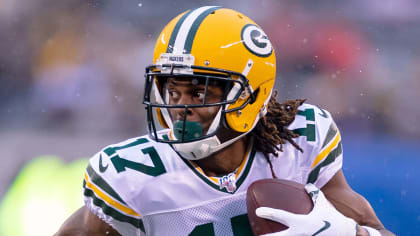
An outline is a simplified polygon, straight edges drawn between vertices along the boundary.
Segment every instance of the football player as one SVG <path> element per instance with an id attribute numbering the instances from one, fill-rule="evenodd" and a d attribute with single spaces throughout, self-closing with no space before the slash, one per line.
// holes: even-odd
<path id="1" fill-rule="evenodd" d="M 144 99 L 147 115 L 149 134 L 108 146 L 91 158 L 83 180 L 85 205 L 64 223 L 56 235 L 253 235 L 248 220 L 245 200 L 247 188 L 254 181 L 266 178 L 288 179 L 304 184 L 314 200 L 314 209 L 309 215 L 297 215 L 271 208 L 257 208 L 258 216 L 274 220 L 289 226 L 288 230 L 273 235 L 392 235 L 382 224 L 367 201 L 348 186 L 342 171 L 342 147 L 341 136 L 329 112 L 316 106 L 306 104 L 304 100 L 289 100 L 283 103 L 277 102 L 273 89 L 276 73 L 276 60 L 274 50 L 266 34 L 254 21 L 239 12 L 221 7 L 205 6 L 182 13 L 169 22 L 157 38 L 152 65 L 146 68 Z"/>

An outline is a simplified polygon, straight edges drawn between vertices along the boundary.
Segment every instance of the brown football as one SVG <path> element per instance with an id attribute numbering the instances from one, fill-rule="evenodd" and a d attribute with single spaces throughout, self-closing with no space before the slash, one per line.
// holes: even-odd
<path id="1" fill-rule="evenodd" d="M 290 212 L 300 214 L 307 214 L 313 209 L 313 203 L 309 196 L 306 192 L 302 184 L 288 180 L 276 179 L 264 179 L 253 182 L 248 188 L 246 199 L 247 208 L 249 221 L 254 234 L 255 235 L 259 235 L 281 231 L 287 229 L 288 227 L 280 223 L 258 217 L 255 213 L 255 210 L 260 207 L 268 207 L 280 209 Z"/>

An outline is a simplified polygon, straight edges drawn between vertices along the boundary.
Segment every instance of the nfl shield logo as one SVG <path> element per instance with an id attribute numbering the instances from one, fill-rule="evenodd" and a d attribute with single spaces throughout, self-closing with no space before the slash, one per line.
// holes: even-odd
<path id="1" fill-rule="evenodd" d="M 232 193 L 233 192 L 236 190 L 236 178 L 234 173 L 230 173 L 230 174 L 219 179 L 220 189 L 226 188 L 228 192 Z"/>

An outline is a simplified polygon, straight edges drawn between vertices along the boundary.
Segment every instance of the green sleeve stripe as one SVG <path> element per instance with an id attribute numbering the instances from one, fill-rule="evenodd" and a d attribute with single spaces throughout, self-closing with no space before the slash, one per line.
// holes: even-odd
<path id="1" fill-rule="evenodd" d="M 115 199 L 126 205 L 127 205 L 122 199 L 113 189 L 100 175 L 96 173 L 90 164 L 89 164 L 87 168 L 86 169 L 89 176 L 92 182 L 101 189 L 109 195 L 113 197 Z"/>
<path id="2" fill-rule="evenodd" d="M 338 131 L 338 129 L 334 121 L 331 124 L 327 133 L 327 135 L 325 139 L 321 149 L 323 149 L 336 135 Z"/>
<path id="3" fill-rule="evenodd" d="M 137 219 L 133 217 L 127 216 L 116 210 L 112 207 L 108 205 L 102 200 L 99 198 L 97 198 L 93 191 L 87 188 L 86 186 L 86 182 L 84 180 L 83 184 L 84 190 L 84 196 L 92 198 L 94 205 L 101 208 L 106 215 L 110 216 L 118 221 L 128 223 L 137 228 L 145 232 L 143 223 L 141 219 Z"/>
<path id="4" fill-rule="evenodd" d="M 318 178 L 321 168 L 328 165 L 333 162 L 334 162 L 337 157 L 342 154 L 342 145 L 341 141 L 340 141 L 335 149 L 329 153 L 325 160 L 318 165 L 310 172 L 307 183 L 315 183 Z"/>
<path id="5" fill-rule="evenodd" d="M 117 147 L 109 147 L 104 150 L 104 151 L 107 155 L 111 157 L 117 150 L 119 150 L 131 147 L 142 144 L 149 142 L 149 140 L 145 138 L 139 138 L 134 141 L 123 146 Z"/>

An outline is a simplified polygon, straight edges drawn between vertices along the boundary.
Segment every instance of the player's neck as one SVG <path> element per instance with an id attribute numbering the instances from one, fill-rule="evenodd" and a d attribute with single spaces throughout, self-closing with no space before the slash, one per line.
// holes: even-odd
<path id="1" fill-rule="evenodd" d="M 240 165 L 245 157 L 247 149 L 250 143 L 249 144 L 250 140 L 247 136 L 240 139 L 227 147 L 216 153 L 206 158 L 200 160 L 194 161 L 204 172 L 208 176 L 221 176 L 226 175 L 235 171 Z"/>

